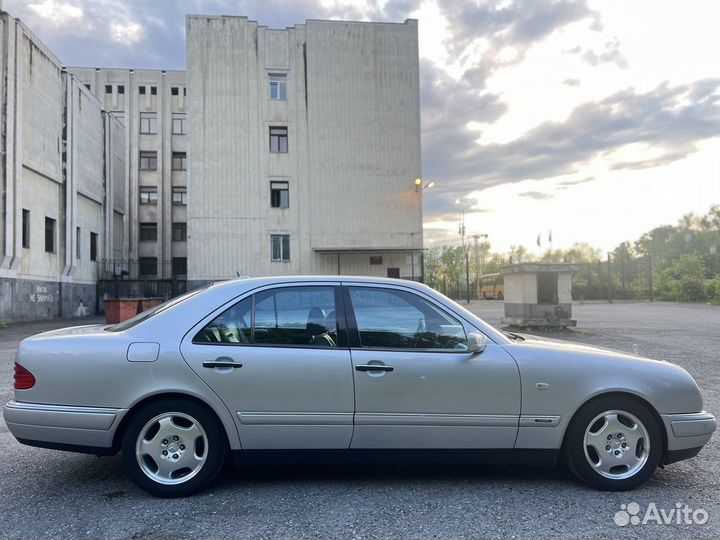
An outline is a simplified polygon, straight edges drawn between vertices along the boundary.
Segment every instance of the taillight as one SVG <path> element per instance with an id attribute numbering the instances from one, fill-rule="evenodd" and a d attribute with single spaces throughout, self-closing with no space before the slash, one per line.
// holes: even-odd
<path id="1" fill-rule="evenodd" d="M 15 362 L 14 367 L 14 388 L 18 390 L 26 390 L 32 388 L 36 382 L 33 374 L 21 365 Z"/>

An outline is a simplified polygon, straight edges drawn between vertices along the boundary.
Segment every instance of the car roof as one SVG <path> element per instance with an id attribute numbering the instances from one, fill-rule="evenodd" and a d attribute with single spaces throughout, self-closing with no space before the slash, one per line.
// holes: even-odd
<path id="1" fill-rule="evenodd" d="M 288 275 L 284 276 L 242 277 L 213 282 L 212 287 L 249 288 L 266 285 L 273 284 L 304 282 L 347 282 L 403 286 L 418 289 L 425 289 L 430 288 L 423 284 L 412 280 L 395 278 L 349 275 Z"/>

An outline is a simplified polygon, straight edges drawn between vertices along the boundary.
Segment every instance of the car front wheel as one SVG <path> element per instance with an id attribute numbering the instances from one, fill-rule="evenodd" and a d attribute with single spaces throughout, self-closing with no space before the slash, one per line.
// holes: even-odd
<path id="1" fill-rule="evenodd" d="M 150 403 L 132 417 L 125 431 L 122 443 L 123 462 L 130 477 L 143 489 L 153 495 L 163 497 L 179 497 L 191 495 L 205 488 L 214 478 L 224 463 L 226 452 L 226 441 L 222 426 L 214 414 L 201 405 L 193 402 L 175 399 Z"/>
<path id="2" fill-rule="evenodd" d="M 565 446 L 565 457 L 570 470 L 581 480 L 598 489 L 619 491 L 631 489 L 645 482 L 652 474 L 660 462 L 663 449 L 662 433 L 653 413 L 647 406 L 637 400 L 627 397 L 606 396 L 590 402 L 578 411 L 568 427 Z"/>

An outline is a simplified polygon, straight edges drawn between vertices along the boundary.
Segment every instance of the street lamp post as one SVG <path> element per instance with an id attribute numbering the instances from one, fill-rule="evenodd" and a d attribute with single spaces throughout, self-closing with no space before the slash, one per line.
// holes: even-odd
<path id="1" fill-rule="evenodd" d="M 465 241 L 466 228 L 465 223 L 465 208 L 461 208 L 460 213 L 460 219 L 458 227 L 458 231 L 461 238 L 461 242 L 462 250 L 465 256 L 466 298 L 467 303 L 470 304 L 470 285 L 469 262 L 469 249 L 466 248 Z M 474 234 L 473 237 L 477 246 L 477 239 L 481 237 L 487 238 L 488 234 Z M 460 204 L 460 200 L 456 199 L 456 204 Z"/>

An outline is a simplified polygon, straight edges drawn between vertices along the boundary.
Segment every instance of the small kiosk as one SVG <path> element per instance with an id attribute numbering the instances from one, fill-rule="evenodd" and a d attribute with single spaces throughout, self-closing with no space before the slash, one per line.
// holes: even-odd
<path id="1" fill-rule="evenodd" d="M 503 267 L 500 271 L 504 280 L 504 310 L 505 316 L 502 320 L 503 324 L 522 327 L 547 326 L 566 327 L 576 325 L 576 320 L 572 319 L 572 275 L 579 269 L 578 265 L 563 263 L 520 263 Z"/>

